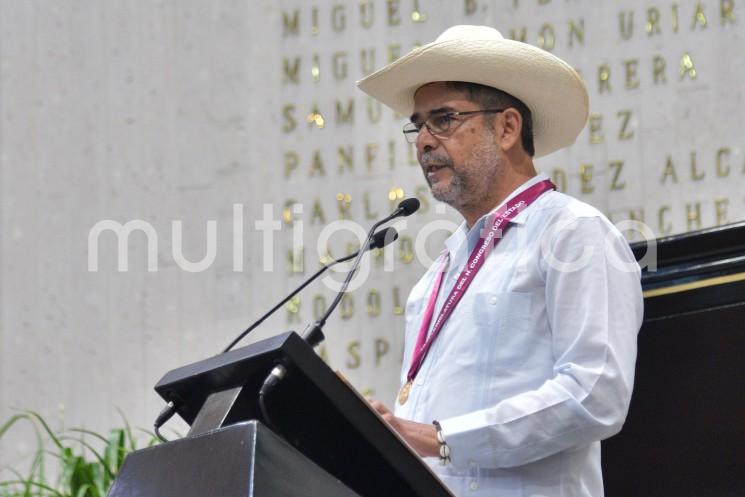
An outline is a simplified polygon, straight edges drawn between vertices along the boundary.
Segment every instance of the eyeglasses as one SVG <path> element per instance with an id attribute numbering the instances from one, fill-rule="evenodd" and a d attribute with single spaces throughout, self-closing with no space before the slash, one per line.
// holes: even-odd
<path id="1" fill-rule="evenodd" d="M 502 112 L 506 109 L 483 109 L 485 110 L 463 111 L 457 111 L 431 114 L 423 123 L 419 123 L 409 122 L 403 126 L 403 133 L 408 143 L 415 143 L 418 135 L 422 128 L 426 127 L 431 134 L 441 138 L 447 137 L 450 133 L 454 132 L 457 126 L 451 128 L 452 121 L 462 122 L 466 119 L 456 119 L 456 117 L 463 116 L 469 116 L 481 113 L 497 113 Z"/>

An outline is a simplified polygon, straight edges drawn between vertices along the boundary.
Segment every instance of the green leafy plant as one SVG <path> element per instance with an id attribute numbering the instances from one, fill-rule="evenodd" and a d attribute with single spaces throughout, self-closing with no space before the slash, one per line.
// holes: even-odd
<path id="1" fill-rule="evenodd" d="M 25 474 L 13 468 L 0 468 L 0 497 L 105 497 L 121 466 L 127 453 L 137 449 L 137 441 L 131 428 L 124 418 L 124 428 L 112 429 L 107 437 L 96 432 L 80 428 L 72 429 L 56 434 L 38 413 L 31 411 L 25 411 L 12 417 L 0 426 L 0 443 L 5 434 L 17 423 L 28 422 L 33 428 L 36 440 L 36 450 L 33 456 L 28 470 Z M 46 463 L 52 459 L 56 464 L 56 478 L 50 483 Z M 155 437 L 148 431 L 148 446 L 156 443 Z"/>

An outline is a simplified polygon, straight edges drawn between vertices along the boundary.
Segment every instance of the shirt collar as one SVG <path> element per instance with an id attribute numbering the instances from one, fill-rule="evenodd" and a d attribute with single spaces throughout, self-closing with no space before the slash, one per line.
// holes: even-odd
<path id="1" fill-rule="evenodd" d="M 479 232 L 483 227 L 486 219 L 492 215 L 511 198 L 540 182 L 549 179 L 545 173 L 540 173 L 525 182 L 508 195 L 505 200 L 489 212 L 478 219 L 471 229 L 468 231 L 464 220 L 456 230 L 445 242 L 445 246 L 452 255 L 467 239 L 470 251 L 472 249 L 471 245 L 475 245 L 479 238 Z M 530 214 L 530 206 L 517 214 L 510 222 L 520 225 L 525 224 Z"/>

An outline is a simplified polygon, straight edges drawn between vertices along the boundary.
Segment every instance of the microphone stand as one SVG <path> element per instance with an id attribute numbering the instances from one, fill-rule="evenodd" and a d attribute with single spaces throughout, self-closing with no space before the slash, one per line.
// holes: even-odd
<path id="1" fill-rule="evenodd" d="M 315 347 L 321 343 L 325 338 L 322 329 L 328 318 L 338 305 L 345 294 L 350 283 L 360 264 L 365 251 L 360 250 L 353 264 L 352 268 L 348 273 L 342 285 L 341 289 L 337 294 L 334 300 L 322 317 L 312 324 L 304 331 L 303 338 L 311 347 Z M 418 209 L 420 204 L 418 200 L 414 198 L 410 198 L 401 202 L 397 208 L 390 215 L 374 224 L 368 232 L 364 247 L 368 245 L 376 229 L 380 226 L 399 216 L 409 216 Z"/>

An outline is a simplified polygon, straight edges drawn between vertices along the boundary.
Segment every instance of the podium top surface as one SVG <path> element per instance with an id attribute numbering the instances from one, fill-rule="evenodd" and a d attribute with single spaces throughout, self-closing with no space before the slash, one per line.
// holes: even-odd
<path id="1" fill-rule="evenodd" d="M 305 341 L 292 331 L 170 371 L 158 383 L 154 389 L 166 400 L 175 402 L 179 415 L 191 425 L 209 394 L 242 386 L 241 393 L 224 425 L 255 419 L 276 427 L 278 434 L 307 457 L 361 495 L 375 497 L 398 496 L 444 497 L 452 495 L 427 466 L 389 427 L 359 394 L 328 367 Z M 258 392 L 265 378 L 277 363 L 282 363 L 288 370 L 287 375 L 266 398 L 266 407 L 270 419 L 266 421 L 258 404 Z"/>

